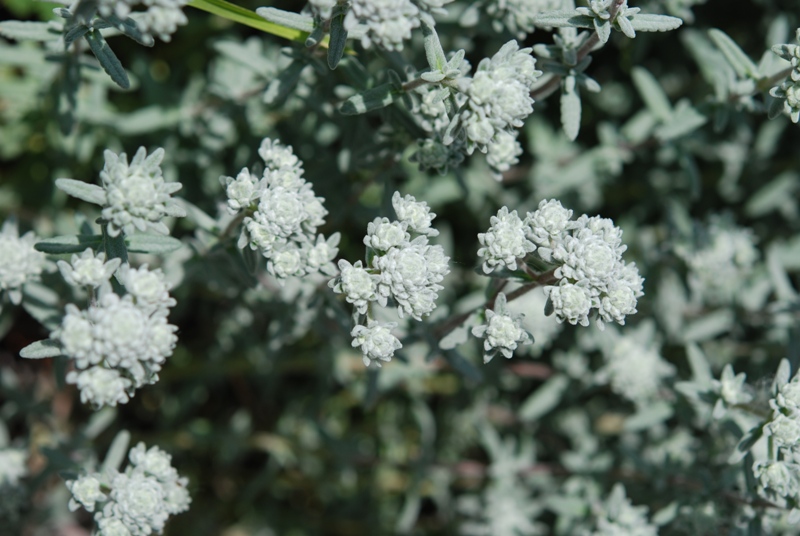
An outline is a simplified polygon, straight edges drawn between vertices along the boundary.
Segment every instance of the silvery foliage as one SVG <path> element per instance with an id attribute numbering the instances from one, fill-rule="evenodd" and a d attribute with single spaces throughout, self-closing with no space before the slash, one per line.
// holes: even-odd
<path id="1" fill-rule="evenodd" d="M 465 536 L 534 536 L 546 534 L 547 528 L 535 520 L 542 513 L 543 507 L 532 496 L 532 486 L 524 478 L 524 474 L 536 463 L 536 454 L 532 442 L 526 439 L 517 440 L 513 437 L 501 438 L 496 430 L 487 425 L 482 425 L 479 429 L 481 442 L 490 459 L 488 470 L 489 482 L 481 494 L 470 494 L 459 497 L 456 507 L 460 519 L 458 534 Z"/>
<path id="2" fill-rule="evenodd" d="M 506 295 L 502 292 L 497 295 L 493 308 L 487 308 L 485 312 L 486 323 L 472 328 L 472 335 L 484 339 L 484 363 L 488 363 L 498 352 L 507 358 L 511 358 L 518 345 L 534 343 L 533 338 L 521 325 L 523 315 L 516 315 L 508 311 Z"/>
<path id="3" fill-rule="evenodd" d="M 588 326 L 590 313 L 594 310 L 600 327 L 606 322 L 616 322 L 624 325 L 626 316 L 636 313 L 637 299 L 643 295 L 643 280 L 634 263 L 629 264 L 622 260 L 622 254 L 627 248 L 621 241 L 622 231 L 608 219 L 584 215 L 572 221 L 572 211 L 564 208 L 558 200 L 542 200 L 536 211 L 528 213 L 523 221 L 514 210 L 511 214 L 505 206 L 491 220 L 492 225 L 488 231 L 478 235 L 481 246 L 477 254 L 483 259 L 482 271 L 488 274 L 499 268 L 512 271 L 535 281 L 544 274 L 533 274 L 525 261 L 534 257 L 551 267 L 549 271 L 556 284 L 547 284 L 548 306 L 559 321 Z"/>
<path id="4" fill-rule="evenodd" d="M 373 363 L 381 367 L 381 361 L 389 361 L 401 344 L 390 332 L 398 324 L 374 320 L 373 303 L 383 307 L 396 306 L 398 315 L 401 319 L 407 316 L 419 321 L 433 312 L 438 293 L 443 287 L 439 284 L 449 272 L 448 258 L 441 245 L 429 245 L 428 238 L 439 234 L 430 224 L 436 215 L 431 213 L 427 203 L 418 201 L 412 196 L 394 192 L 391 202 L 398 220 L 378 217 L 368 224 L 367 233 L 363 240 L 368 249 L 370 261 L 365 268 L 360 260 L 352 264 L 343 258 L 338 263 L 340 274 L 327 283 L 334 292 L 344 294 L 346 301 L 354 305 L 356 324 L 351 333 L 353 347 L 360 347 L 365 365 Z M 362 317 L 366 319 L 366 327 L 359 321 Z"/>
<path id="5" fill-rule="evenodd" d="M 33 248 L 37 238 L 34 232 L 30 231 L 20 237 L 17 223 L 14 219 L 4 221 L 0 235 L 0 290 L 14 305 L 19 305 L 23 297 L 23 288 L 26 283 L 39 280 L 40 276 L 46 267 L 46 256 Z"/>
<path id="6" fill-rule="evenodd" d="M 301 161 L 294 155 L 291 147 L 281 145 L 279 141 L 265 138 L 260 145 L 258 152 L 266 166 L 260 178 L 245 167 L 236 177 L 221 177 L 220 181 L 225 189 L 228 198 L 227 205 L 230 212 L 241 216 L 244 224 L 238 242 L 239 249 L 249 247 L 267 259 L 267 272 L 280 280 L 317 273 L 333 275 L 336 270 L 333 261 L 338 253 L 339 233 L 335 233 L 326 239 L 323 235 L 317 233 L 317 228 L 325 223 L 324 217 L 329 213 L 323 206 L 324 198 L 315 196 L 312 185 L 301 178 L 304 172 Z"/>
<path id="7" fill-rule="evenodd" d="M 620 483 L 616 483 L 607 499 L 600 504 L 595 505 L 593 509 L 596 517 L 596 526 L 594 531 L 590 532 L 591 536 L 613 536 L 623 534 L 633 536 L 657 536 L 659 528 L 648 520 L 648 508 L 644 506 L 633 506 L 626 494 L 625 487 Z"/>
<path id="8" fill-rule="evenodd" d="M 71 496 L 68 507 L 72 511 L 82 508 L 93 514 L 98 535 L 107 536 L 127 535 L 132 536 L 148 536 L 152 534 L 161 534 L 169 517 L 188 510 L 191 499 L 187 489 L 188 479 L 180 476 L 171 464 L 171 456 L 156 446 L 148 448 L 141 441 L 128 452 L 129 463 L 122 473 L 115 467 L 105 467 L 100 471 L 90 471 L 65 482 Z"/>

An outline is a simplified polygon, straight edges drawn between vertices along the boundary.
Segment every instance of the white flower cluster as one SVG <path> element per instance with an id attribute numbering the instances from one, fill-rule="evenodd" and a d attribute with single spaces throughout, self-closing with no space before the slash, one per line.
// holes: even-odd
<path id="1" fill-rule="evenodd" d="M 694 249 L 682 248 L 677 250 L 678 255 L 684 259 L 689 269 L 688 282 L 695 298 L 714 305 L 725 304 L 733 302 L 752 273 L 759 254 L 754 242 L 755 238 L 751 230 L 737 227 L 721 218 L 712 218 L 706 228 L 704 242 Z"/>
<path id="2" fill-rule="evenodd" d="M 781 455 L 774 459 L 756 461 L 753 466 L 753 472 L 761 487 L 760 491 L 770 499 L 784 505 L 791 505 L 795 508 L 800 501 L 800 375 L 796 374 L 791 380 L 779 387 L 775 396 L 769 403 L 773 411 L 770 420 L 764 425 L 764 431 L 770 438 Z"/>
<path id="3" fill-rule="evenodd" d="M 771 48 L 773 52 L 791 63 L 792 70 L 789 75 L 779 86 L 773 87 L 770 91 L 770 95 L 779 99 L 783 99 L 783 112 L 790 117 L 791 121 L 795 123 L 800 122 L 800 45 L 788 44 L 776 45 Z M 796 31 L 796 39 L 800 44 L 800 27 Z"/>
<path id="4" fill-rule="evenodd" d="M 165 216 L 182 217 L 186 215 L 184 210 L 170 195 L 182 188 L 180 182 L 165 182 L 160 165 L 165 153 L 161 147 L 148 156 L 145 147 L 140 147 L 129 164 L 125 152 L 118 155 L 108 150 L 104 151 L 105 165 L 100 175 L 103 187 L 102 202 L 102 216 L 108 223 L 108 232 L 110 236 L 118 236 L 120 232 L 130 235 L 137 230 L 143 232 L 150 229 L 162 234 L 168 234 L 169 230 L 162 220 Z"/>
<path id="5" fill-rule="evenodd" d="M 26 465 L 26 461 L 28 457 L 26 450 L 22 449 L 5 447 L 0 449 L 0 487 L 5 486 L 16 486 L 21 478 L 27 475 L 28 470 Z"/>
<path id="6" fill-rule="evenodd" d="M 44 254 L 35 250 L 34 245 L 38 239 L 32 230 L 20 237 L 17 225 L 14 220 L 10 219 L 4 222 L 0 235 L 0 292 L 4 292 L 15 305 L 20 304 L 22 299 L 22 288 L 26 283 L 38 280 L 46 264 L 46 258 Z"/>
<path id="7" fill-rule="evenodd" d="M 421 21 L 433 27 L 434 22 L 431 14 L 446 14 L 443 5 L 453 0 L 351 0 L 349 4 L 350 8 L 347 13 L 344 20 L 344 26 L 347 31 L 351 31 L 360 26 L 364 26 L 366 31 L 361 38 L 362 45 L 367 49 L 373 45 L 389 50 L 402 50 L 403 42 L 411 38 L 411 31 L 420 26 Z M 322 2 L 314 1 L 315 5 Z"/>
<path id="8" fill-rule="evenodd" d="M 361 346 L 365 364 L 373 362 L 380 367 L 380 361 L 389 361 L 395 350 L 401 347 L 400 342 L 390 332 L 397 324 L 373 321 L 369 311 L 369 303 L 375 302 L 384 307 L 388 306 L 390 298 L 397 307 L 398 314 L 402 319 L 407 315 L 419 321 L 434 310 L 438 291 L 443 288 L 439 284 L 449 271 L 448 259 L 441 246 L 428 244 L 428 237 L 438 236 L 438 232 L 430 226 L 434 216 L 425 202 L 419 202 L 409 195 L 403 197 L 396 191 L 391 199 L 398 220 L 392 222 L 387 218 L 377 218 L 369 224 L 363 243 L 372 250 L 371 265 L 365 269 L 359 260 L 354 265 L 343 259 L 339 261 L 340 274 L 328 283 L 335 293 L 344 293 L 346 301 L 353 304 L 358 314 L 367 316 L 367 326 L 359 325 L 352 330 L 353 346 Z M 411 233 L 418 235 L 412 239 Z"/>
<path id="9" fill-rule="evenodd" d="M 169 294 L 169 288 L 160 269 L 151 270 L 145 265 L 135 270 L 124 264 L 117 274 L 127 293 L 122 297 L 113 292 L 107 277 L 100 281 L 112 267 L 119 264 L 116 260 L 105 262 L 102 253 L 91 260 L 91 253 L 84 252 L 81 257 L 73 256 L 72 266 L 63 263 L 60 267 L 68 281 L 99 288 L 97 300 L 84 311 L 69 303 L 61 325 L 51 336 L 61 344 L 63 353 L 74 360 L 75 369 L 67 374 L 66 381 L 80 388 L 82 402 L 98 407 L 127 402 L 135 389 L 156 382 L 162 365 L 172 353 L 177 341 L 177 327 L 167 322 L 168 310 L 177 303 Z M 86 278 L 87 274 L 96 279 Z"/>
<path id="10" fill-rule="evenodd" d="M 621 244 L 621 230 L 608 219 L 584 216 L 572 221 L 572 211 L 564 208 L 557 200 L 542 200 L 536 211 L 527 214 L 524 220 L 504 206 L 491 221 L 492 227 L 485 233 L 479 234 L 480 247 L 478 254 L 483 260 L 483 272 L 490 273 L 499 267 L 514 270 L 518 270 L 518 260 L 534 253 L 543 261 L 557 266 L 552 273 L 558 280 L 556 285 L 546 287 L 549 303 L 558 320 L 587 326 L 592 309 L 596 310 L 600 327 L 606 322 L 614 321 L 624 325 L 625 316 L 636 313 L 637 299 L 643 295 L 642 288 L 643 282 L 634 263 L 628 264 L 621 259 L 626 247 Z"/>
<path id="11" fill-rule="evenodd" d="M 72 286 L 79 287 L 85 286 L 93 288 L 100 287 L 103 283 L 107 282 L 120 266 L 122 259 L 116 258 L 106 261 L 106 256 L 105 252 L 99 252 L 96 254 L 91 248 L 87 248 L 81 255 L 73 254 L 69 263 L 60 259 L 57 263 L 60 272 L 65 281 Z"/>
<path id="12" fill-rule="evenodd" d="M 103 16 L 115 15 L 123 19 L 130 16 L 134 19 L 139 30 L 145 34 L 157 36 L 165 42 L 169 42 L 172 34 L 176 31 L 178 26 L 186 25 L 189 21 L 181 9 L 188 4 L 188 0 L 98 0 L 98 12 Z M 146 6 L 146 11 L 132 11 L 136 8 Z"/>
<path id="13" fill-rule="evenodd" d="M 496 298 L 493 309 L 485 309 L 486 324 L 472 327 L 472 335 L 484 339 L 484 363 L 488 363 L 499 352 L 507 358 L 511 358 L 518 345 L 523 344 L 533 344 L 533 336 L 522 327 L 522 315 L 512 314 L 507 307 L 507 298 L 501 291 Z"/>
<path id="14" fill-rule="evenodd" d="M 515 211 L 509 213 L 508 208 L 504 206 L 490 219 L 491 227 L 486 233 L 479 233 L 478 238 L 482 247 L 478 250 L 478 256 L 484 259 L 482 267 L 484 273 L 489 274 L 499 267 L 504 267 L 510 270 L 517 270 L 517 259 L 521 259 L 536 250 L 536 245 L 527 238 L 528 230 L 527 222 L 523 222 Z"/>
<path id="15" fill-rule="evenodd" d="M 592 532 L 592 536 L 617 536 L 621 535 L 636 536 L 657 536 L 658 528 L 647 519 L 648 510 L 647 506 L 633 506 L 627 496 L 623 485 L 618 483 L 613 488 L 611 493 L 605 502 L 595 508 L 596 522 L 596 530 Z"/>
<path id="16" fill-rule="evenodd" d="M 462 78 L 464 90 L 468 98 L 466 103 L 452 120 L 462 127 L 466 140 L 466 152 L 471 155 L 475 149 L 487 154 L 489 162 L 495 172 L 495 177 L 517 163 L 517 156 L 523 152 L 517 140 L 517 130 L 533 111 L 533 100 L 530 95 L 531 86 L 542 73 L 535 68 L 536 59 L 531 55 L 532 48 L 520 48 L 515 39 L 507 43 L 491 58 L 485 58 L 479 64 L 473 78 Z"/>
<path id="17" fill-rule="evenodd" d="M 181 477 L 171 465 L 171 456 L 156 447 L 146 448 L 143 442 L 131 449 L 128 457 L 130 462 L 124 473 L 114 469 L 86 474 L 74 480 L 67 481 L 66 485 L 72 495 L 69 504 L 69 510 L 74 511 L 82 507 L 93 513 L 99 536 L 148 536 L 153 533 L 161 534 L 169 516 L 187 511 L 191 500 L 187 489 L 188 479 Z"/>
<path id="18" fill-rule="evenodd" d="M 249 247 L 260 252 L 267 260 L 267 269 L 270 274 L 279 279 L 321 272 L 331 276 L 337 271 L 332 261 L 338 253 L 339 233 L 335 233 L 327 239 L 322 235 L 317 235 L 317 228 L 324 224 L 324 218 L 328 212 L 323 206 L 324 198 L 315 196 L 312 186 L 302 178 L 303 170 L 302 163 L 288 146 L 281 145 L 278 140 L 266 138 L 262 141 L 258 153 L 267 165 L 260 179 L 245 167 L 236 177 L 221 177 L 220 181 L 226 190 L 228 210 L 232 213 L 245 211 L 244 226 L 237 245 L 241 248 Z"/>

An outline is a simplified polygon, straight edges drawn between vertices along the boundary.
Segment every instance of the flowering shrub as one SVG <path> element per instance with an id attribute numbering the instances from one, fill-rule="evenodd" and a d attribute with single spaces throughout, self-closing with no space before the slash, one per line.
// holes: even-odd
<path id="1" fill-rule="evenodd" d="M 5 3 L 0 24 L 0 416 L 0 534 L 185 535 L 445 535 L 796 534 L 800 513 L 800 363 L 798 352 L 799 187 L 800 21 L 786 3 L 764 0 L 747 6 L 746 16 L 697 0 L 374 0 L 308 0 L 264 6 L 251 0 L 77 0 L 48 5 L 14 0 Z"/>

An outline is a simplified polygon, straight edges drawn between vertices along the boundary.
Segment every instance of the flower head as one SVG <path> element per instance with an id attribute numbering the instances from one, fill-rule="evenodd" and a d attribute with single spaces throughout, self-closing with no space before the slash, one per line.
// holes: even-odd
<path id="1" fill-rule="evenodd" d="M 374 362 L 377 367 L 381 367 L 381 361 L 390 361 L 396 350 L 401 348 L 402 344 L 390 331 L 398 325 L 393 322 L 387 323 L 379 322 L 369 319 L 367 326 L 359 325 L 355 326 L 351 332 L 353 338 L 352 347 L 360 347 L 363 354 L 363 360 L 365 367 Z"/>
<path id="2" fill-rule="evenodd" d="M 121 259 L 117 258 L 106 261 L 106 256 L 105 252 L 99 252 L 95 254 L 91 248 L 87 248 L 80 256 L 73 254 L 70 263 L 60 260 L 57 264 L 60 271 L 63 277 L 68 284 L 75 286 L 88 286 L 93 288 L 97 288 L 109 280 L 115 271 L 120 267 Z"/>
<path id="3" fill-rule="evenodd" d="M 484 338 L 484 363 L 488 363 L 498 351 L 507 358 L 511 358 L 519 344 L 533 344 L 533 338 L 522 326 L 522 315 L 513 315 L 507 309 L 507 298 L 502 292 L 497 295 L 493 309 L 486 309 L 486 324 L 474 327 L 471 333 L 477 337 Z"/>
<path id="4" fill-rule="evenodd" d="M 100 175 L 105 194 L 102 213 L 103 218 L 108 221 L 108 234 L 116 237 L 121 231 L 128 235 L 138 230 L 142 232 L 151 229 L 162 234 L 168 234 L 169 230 L 161 220 L 166 216 L 181 217 L 185 216 L 185 211 L 171 198 L 171 194 L 181 189 L 182 185 L 178 182 L 165 182 L 160 165 L 164 155 L 164 150 L 160 148 L 148 156 L 144 147 L 140 147 L 129 164 L 125 152 L 118 155 L 108 150 L 104 151 L 105 165 Z"/>
<path id="5" fill-rule="evenodd" d="M 22 297 L 22 288 L 26 283 L 37 280 L 44 269 L 46 262 L 45 254 L 35 250 L 34 245 L 37 240 L 35 233 L 31 230 L 20 238 L 17 225 L 14 220 L 9 219 L 4 222 L 0 235 L 0 291 L 5 291 L 12 303 L 17 304 L 21 303 Z"/>

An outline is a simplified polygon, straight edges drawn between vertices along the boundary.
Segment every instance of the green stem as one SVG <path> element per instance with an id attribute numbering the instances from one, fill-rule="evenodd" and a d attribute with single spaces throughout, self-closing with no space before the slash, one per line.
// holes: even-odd
<path id="1" fill-rule="evenodd" d="M 265 20 L 254 12 L 242 7 L 223 0 L 190 0 L 188 4 L 190 6 L 238 23 L 260 30 L 267 33 L 293 41 L 304 43 L 309 34 L 296 29 L 290 28 Z"/>

